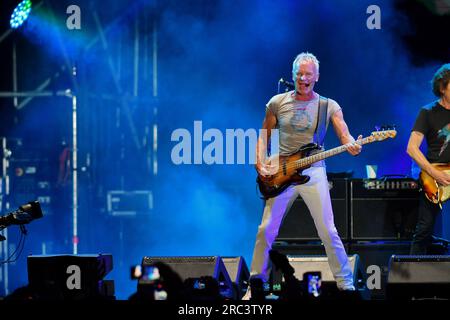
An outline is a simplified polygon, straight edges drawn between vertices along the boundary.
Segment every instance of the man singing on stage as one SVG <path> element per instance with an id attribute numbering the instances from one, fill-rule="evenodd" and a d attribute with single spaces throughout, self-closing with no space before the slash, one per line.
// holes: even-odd
<path id="1" fill-rule="evenodd" d="M 354 156 L 361 152 L 361 145 L 357 143 L 349 132 L 341 108 L 336 101 L 320 97 L 313 89 L 319 78 L 319 62 L 313 54 L 305 52 L 298 55 L 294 60 L 292 71 L 295 84 L 295 90 L 273 96 L 266 106 L 265 116 L 262 127 L 267 130 L 267 138 L 262 137 L 258 138 L 257 163 L 256 167 L 260 176 L 266 177 L 274 174 L 277 170 L 274 164 L 269 161 L 267 155 L 267 142 L 270 138 L 270 131 L 275 128 L 279 130 L 279 156 L 285 156 L 295 153 L 302 146 L 313 142 L 322 145 L 325 131 L 330 119 L 341 144 L 348 144 L 347 151 Z M 319 236 L 324 245 L 332 273 L 340 290 L 355 290 L 353 283 L 353 276 L 344 247 L 335 227 L 327 177 L 324 161 L 315 162 L 309 169 L 304 170 L 302 174 L 310 176 L 310 180 L 304 184 L 291 185 L 277 196 L 266 199 L 261 223 L 258 229 L 251 267 L 251 278 L 259 277 L 264 281 L 268 281 L 269 265 L 269 251 L 278 233 L 282 219 L 298 196 L 302 197 L 308 208 L 314 221 Z M 248 290 L 243 300 L 251 299 L 251 290 Z M 318 112 L 324 108 L 325 112 Z"/>

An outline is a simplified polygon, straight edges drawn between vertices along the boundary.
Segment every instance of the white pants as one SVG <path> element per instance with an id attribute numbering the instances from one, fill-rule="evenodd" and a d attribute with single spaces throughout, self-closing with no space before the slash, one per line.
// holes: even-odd
<path id="1" fill-rule="evenodd" d="M 344 247 L 335 227 L 333 214 L 326 171 L 324 167 L 311 167 L 302 173 L 311 177 L 310 181 L 306 184 L 290 186 L 282 193 L 276 197 L 268 199 L 265 204 L 262 221 L 258 229 L 251 267 L 251 277 L 259 277 L 266 281 L 268 280 L 269 272 L 269 251 L 278 233 L 283 218 L 285 214 L 291 207 L 295 199 L 300 195 L 307 206 L 313 219 L 319 236 L 324 245 L 330 267 L 339 288 L 343 288 L 353 285 L 353 276 Z"/>

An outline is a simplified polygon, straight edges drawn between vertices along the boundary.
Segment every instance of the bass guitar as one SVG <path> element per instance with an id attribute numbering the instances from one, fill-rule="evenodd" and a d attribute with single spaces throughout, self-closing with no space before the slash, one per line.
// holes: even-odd
<path id="1" fill-rule="evenodd" d="M 348 145 L 343 145 L 329 150 L 316 153 L 320 148 L 317 144 L 311 143 L 302 147 L 296 152 L 288 156 L 279 156 L 278 161 L 278 169 L 276 173 L 270 176 L 263 176 L 258 173 L 257 183 L 262 196 L 266 199 L 274 197 L 278 195 L 291 185 L 295 185 L 307 183 L 310 179 L 310 177 L 306 175 L 302 175 L 302 170 L 309 168 L 312 164 L 317 162 L 344 152 L 347 150 Z M 371 135 L 362 139 L 358 142 L 362 145 L 395 137 L 397 133 L 396 130 L 385 130 L 372 132 Z"/>

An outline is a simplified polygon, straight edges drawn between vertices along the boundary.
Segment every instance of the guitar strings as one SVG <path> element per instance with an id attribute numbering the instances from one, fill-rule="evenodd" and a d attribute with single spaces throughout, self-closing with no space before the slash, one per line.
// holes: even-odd
<path id="1" fill-rule="evenodd" d="M 308 161 L 304 160 L 308 158 L 312 159 L 314 157 L 319 156 L 323 156 L 323 154 L 324 153 L 330 153 L 330 156 L 333 152 L 331 151 L 337 151 L 337 153 L 339 153 L 344 152 L 346 148 L 352 144 L 350 143 L 348 144 L 331 149 L 322 153 L 319 153 L 315 155 L 309 156 L 309 157 L 297 160 L 291 163 L 286 165 L 286 169 L 295 169 L 300 168 L 303 166 L 298 167 L 297 165 L 302 161 L 306 162 L 304 166 L 308 165 Z M 361 140 L 361 145 L 370 142 L 368 141 L 369 137 L 368 137 Z M 319 160 L 317 161 L 323 160 L 327 157 L 323 157 L 325 158 Z M 315 162 L 310 162 L 313 163 Z"/>
<path id="2" fill-rule="evenodd" d="M 328 150 L 318 154 L 301 159 L 292 162 L 292 163 L 288 164 L 282 169 L 280 168 L 278 172 L 271 176 L 270 180 L 278 176 L 285 170 L 287 171 L 293 169 L 300 169 L 308 165 L 308 160 L 303 166 L 299 166 L 299 164 L 302 160 L 305 161 L 305 159 L 310 158 L 312 159 L 313 157 L 318 155 L 323 156 L 324 153 L 331 153 L 330 157 L 333 152 L 340 153 L 345 151 L 341 149 L 348 149 L 346 148 L 353 143 L 349 143 L 344 145 Z M 384 140 L 390 137 L 392 138 L 396 136 L 395 130 L 391 130 L 387 132 L 377 132 L 365 138 L 361 139 L 360 146 L 365 144 Z M 323 158 L 319 160 L 311 162 L 310 164 L 326 159 L 328 155 Z M 377 136 L 382 139 L 377 139 L 373 136 Z"/>
<path id="3" fill-rule="evenodd" d="M 303 166 L 298 166 L 298 165 L 302 160 L 306 162 L 305 166 L 308 165 L 308 161 L 305 161 L 305 159 L 309 158 L 309 157 L 297 160 L 292 163 L 286 165 L 286 170 L 295 169 L 299 169 L 303 167 Z M 349 143 L 349 144 L 344 145 L 322 152 L 325 153 L 330 152 L 334 150 L 339 152 L 337 153 L 344 152 L 342 151 L 337 149 L 348 149 L 346 148 L 352 144 L 353 143 Z M 373 140 L 369 140 L 374 136 L 368 136 L 370 137 L 363 138 L 361 141 L 361 145 L 362 145 L 376 141 L 380 141 L 375 139 Z M 382 138 L 387 138 L 387 137 L 392 135 L 384 133 L 379 135 L 384 137 Z M 311 158 L 318 155 L 323 155 L 322 153 L 318 153 L 317 155 L 310 156 Z M 280 173 L 278 172 L 274 175 L 276 176 Z M 319 160 L 317 161 L 323 160 L 327 157 L 323 157 L 325 158 Z M 315 162 L 311 162 L 311 164 L 313 163 Z"/>

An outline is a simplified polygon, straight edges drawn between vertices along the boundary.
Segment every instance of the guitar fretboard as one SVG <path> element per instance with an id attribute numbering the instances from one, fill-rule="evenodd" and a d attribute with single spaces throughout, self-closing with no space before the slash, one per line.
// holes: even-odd
<path id="1" fill-rule="evenodd" d="M 323 152 L 317 153 L 317 154 L 300 159 L 295 162 L 295 165 L 297 169 L 305 167 L 310 165 L 316 162 L 323 160 L 327 158 L 344 152 L 347 151 L 347 147 L 351 145 L 351 143 L 349 143 Z M 376 141 L 372 136 L 370 136 L 360 140 L 360 142 L 356 141 L 358 144 L 362 145 Z"/>

